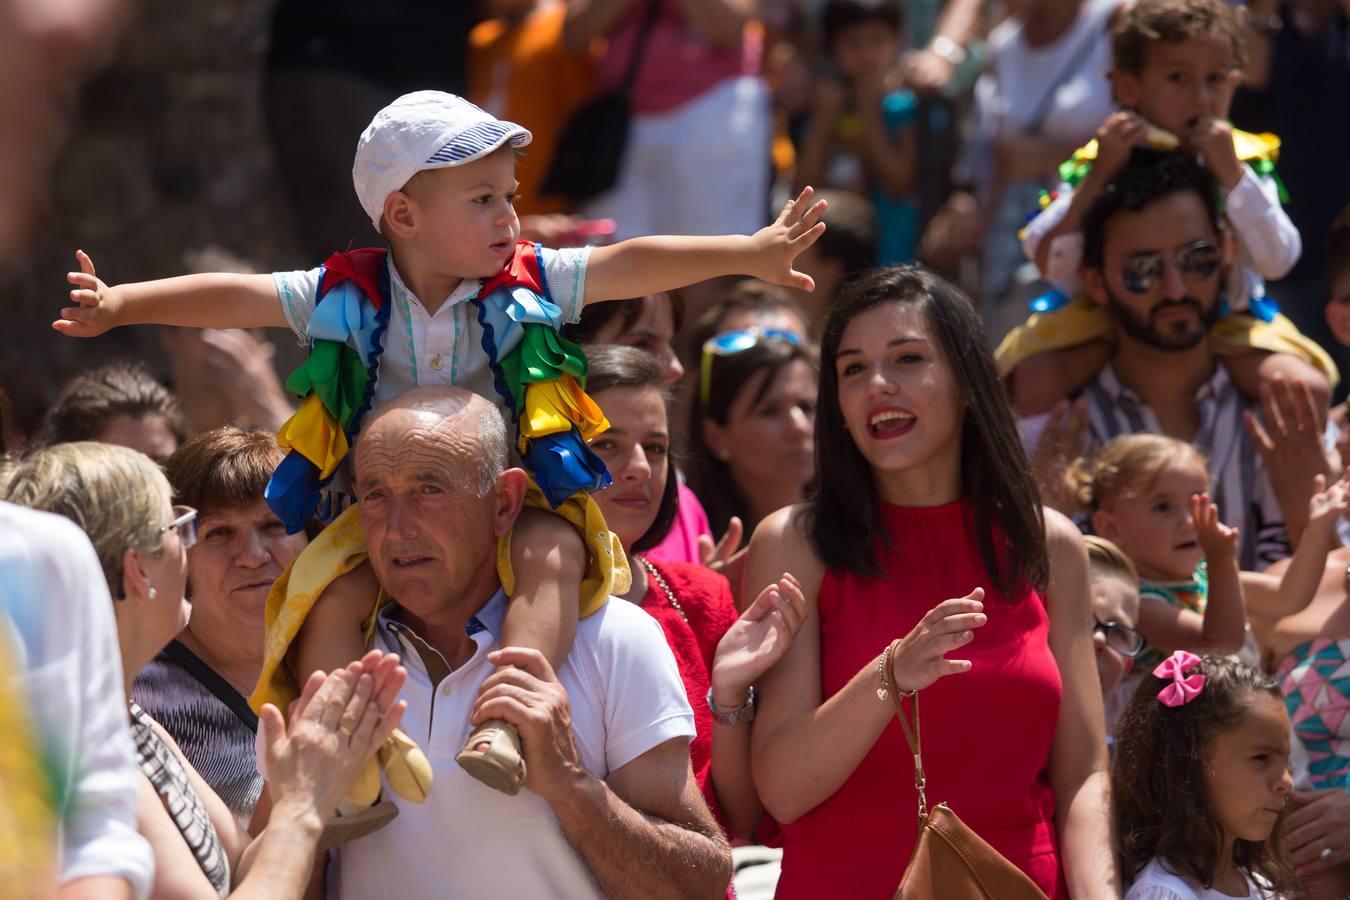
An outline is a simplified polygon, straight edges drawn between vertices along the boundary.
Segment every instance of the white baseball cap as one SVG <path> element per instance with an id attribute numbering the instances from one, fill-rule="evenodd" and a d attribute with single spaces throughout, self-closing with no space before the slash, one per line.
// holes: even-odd
<path id="1" fill-rule="evenodd" d="M 358 199 L 378 232 L 384 203 L 388 195 L 400 189 L 419 171 L 461 165 L 478 159 L 508 142 L 514 147 L 526 146 L 532 139 L 531 133 L 520 125 L 498 119 L 461 97 L 444 92 L 425 90 L 403 95 L 377 113 L 358 141 L 353 168 L 353 181 Z"/>

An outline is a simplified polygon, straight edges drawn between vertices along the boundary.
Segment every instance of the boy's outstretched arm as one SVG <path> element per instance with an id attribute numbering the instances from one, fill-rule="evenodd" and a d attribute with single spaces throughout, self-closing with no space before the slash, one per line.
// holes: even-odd
<path id="1" fill-rule="evenodd" d="M 813 189 L 807 186 L 795 200 L 789 202 L 774 222 L 752 235 L 708 236 L 658 236 L 637 238 L 593 250 L 586 268 L 585 303 L 635 298 L 696 283 L 719 276 L 741 274 L 808 291 L 815 289 L 811 277 L 792 268 L 798 255 L 815 243 L 826 227 L 820 219 L 827 205 L 823 200 L 812 203 Z"/>
<path id="2" fill-rule="evenodd" d="M 115 327 L 134 324 L 151 324 L 220 328 L 289 327 L 271 274 L 204 273 L 110 287 L 97 277 L 92 259 L 82 251 L 76 251 L 81 271 L 68 273 L 67 281 L 74 286 L 69 298 L 77 305 L 64 307 L 51 327 L 66 335 L 76 337 L 95 337 Z"/>

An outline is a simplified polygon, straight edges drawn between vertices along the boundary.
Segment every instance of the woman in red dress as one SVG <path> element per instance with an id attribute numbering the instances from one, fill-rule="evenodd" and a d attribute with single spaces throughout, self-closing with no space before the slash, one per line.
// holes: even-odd
<path id="1" fill-rule="evenodd" d="M 778 898 L 891 897 L 906 867 L 918 832 L 912 760 L 889 699 L 880 693 L 882 652 L 897 638 L 889 677 L 900 690 L 921 690 L 923 747 L 929 803 L 943 802 L 1053 898 L 1119 897 L 1110 848 L 1104 727 L 1094 665 L 1088 566 L 1082 538 L 1069 520 L 1042 507 L 974 306 L 957 288 L 918 267 L 872 269 L 845 287 L 830 311 L 823 342 L 816 433 L 818 495 L 763 521 L 752 540 L 745 585 L 755 589 L 793 571 L 806 595 L 806 621 L 783 661 L 761 679 L 760 710 L 752 732 L 753 778 L 768 812 L 784 825 L 784 856 Z"/>
<path id="2" fill-rule="evenodd" d="M 750 775 L 750 723 L 755 711 L 753 683 L 782 657 L 804 619 L 804 599 L 795 581 L 781 578 L 765 588 L 743 614 L 738 615 L 727 578 L 701 565 L 647 559 L 644 551 L 660 543 L 677 513 L 677 481 L 671 467 L 668 407 L 661 366 L 651 355 L 627 346 L 588 346 L 588 391 L 609 421 L 609 429 L 592 440 L 591 448 L 605 461 L 614 483 L 594 496 L 608 524 L 620 540 L 630 562 L 634 585 L 624 598 L 641 606 L 658 621 L 674 654 L 694 713 L 696 730 L 690 749 L 692 769 L 710 807 L 731 837 L 749 838 L 764 814 Z"/>

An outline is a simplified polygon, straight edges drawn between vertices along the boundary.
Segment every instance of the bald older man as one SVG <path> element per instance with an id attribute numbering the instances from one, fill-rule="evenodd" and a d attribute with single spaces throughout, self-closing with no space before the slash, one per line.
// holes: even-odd
<path id="1" fill-rule="evenodd" d="M 616 598 L 582 621 L 569 657 L 556 673 L 537 651 L 499 647 L 497 637 L 506 604 L 495 566 L 497 537 L 508 532 L 523 504 L 525 472 L 509 467 L 506 425 L 492 403 L 455 387 L 429 386 L 410 391 L 379 410 L 366 425 L 355 451 L 356 490 L 372 566 L 391 603 L 376 621 L 375 645 L 400 654 L 409 671 L 403 727 L 423 746 L 436 775 L 428 802 L 417 806 L 397 799 L 401 813 L 388 827 L 340 849 L 330 895 L 347 898 L 550 897 L 724 897 L 731 872 L 730 852 L 694 781 L 687 751 L 695 723 L 675 663 L 658 625 L 637 607 Z M 510 720 L 521 732 L 528 774 L 525 793 L 510 798 L 471 779 L 455 762 L 473 719 Z"/>

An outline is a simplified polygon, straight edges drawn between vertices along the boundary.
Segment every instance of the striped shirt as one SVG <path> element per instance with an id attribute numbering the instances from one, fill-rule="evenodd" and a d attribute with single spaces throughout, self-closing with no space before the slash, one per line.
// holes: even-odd
<path id="1" fill-rule="evenodd" d="M 1261 570 L 1291 553 L 1284 517 L 1265 472 L 1263 463 L 1244 425 L 1241 414 L 1253 404 L 1235 388 L 1223 366 L 1216 366 L 1213 376 L 1196 391 L 1195 401 L 1202 420 L 1199 430 L 1191 442 L 1207 456 L 1211 487 L 1210 492 L 1225 525 L 1240 527 L 1239 565 L 1244 570 Z M 1155 412 L 1133 391 L 1120 382 L 1110 362 L 1083 391 L 1089 402 L 1089 434 L 1098 447 L 1121 435 L 1145 432 L 1164 434 Z"/>

